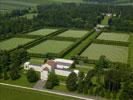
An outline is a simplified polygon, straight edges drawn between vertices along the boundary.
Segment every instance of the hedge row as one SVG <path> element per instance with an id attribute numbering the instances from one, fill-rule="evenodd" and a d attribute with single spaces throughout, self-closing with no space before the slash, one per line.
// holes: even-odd
<path id="1" fill-rule="evenodd" d="M 49 38 L 53 40 L 66 41 L 70 41 L 75 42 L 81 38 L 79 38 L 67 37 L 62 37 L 56 36 L 51 38 Z"/>
<path id="2" fill-rule="evenodd" d="M 59 56 L 59 54 L 53 53 L 41 54 L 29 53 L 30 57 L 43 58 L 47 58 L 52 59 L 60 57 Z"/>
<path id="3" fill-rule="evenodd" d="M 20 34 L 22 35 L 17 35 L 14 37 L 20 38 L 24 38 L 35 39 L 43 37 L 44 36 L 36 35 L 30 35 Z"/>
<path id="4" fill-rule="evenodd" d="M 61 29 L 57 31 L 47 35 L 48 36 L 42 37 L 36 40 L 31 42 L 32 43 L 29 43 L 23 47 L 26 49 L 28 49 L 35 46 L 44 41 L 50 38 L 51 37 L 61 33 L 67 30 L 68 29 Z"/>
<path id="5" fill-rule="evenodd" d="M 48 38 L 61 33 L 67 30 L 68 29 L 61 29 L 48 35 L 44 37 L 41 37 L 37 39 L 27 43 L 23 45 L 21 45 L 14 49 L 8 51 L 11 52 L 17 49 L 23 48 L 28 49 L 39 44 L 40 43 L 48 39 Z"/>
<path id="6" fill-rule="evenodd" d="M 88 57 L 77 55 L 78 56 L 73 56 L 71 59 L 75 61 L 76 64 L 79 64 L 82 60 L 84 63 L 91 64 L 95 64 L 99 61 L 98 60 L 90 59 Z M 110 64 L 119 64 L 117 63 L 124 65 L 129 65 L 124 63 L 119 62 L 115 62 L 109 61 Z"/>
<path id="7" fill-rule="evenodd" d="M 78 54 L 79 55 L 83 53 L 88 47 L 88 46 L 92 44 L 92 42 L 103 32 L 98 32 L 94 38 L 90 40 L 90 42 L 83 47 L 85 48 L 81 48 Z"/>
<path id="8" fill-rule="evenodd" d="M 68 48 L 60 53 L 60 57 L 63 57 L 76 47 L 83 41 L 87 38 L 89 37 L 87 36 L 89 36 L 94 32 L 96 31 L 94 30 L 93 30 L 87 34 L 77 41 L 72 45 Z"/>
<path id="9" fill-rule="evenodd" d="M 123 46 L 128 47 L 129 46 L 129 42 L 116 41 L 104 40 L 96 39 L 94 42 L 94 43 L 99 44 L 114 45 L 119 46 Z"/>

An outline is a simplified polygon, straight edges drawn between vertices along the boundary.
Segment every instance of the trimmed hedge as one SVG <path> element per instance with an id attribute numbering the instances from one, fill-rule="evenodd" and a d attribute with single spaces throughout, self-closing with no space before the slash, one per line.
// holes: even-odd
<path id="1" fill-rule="evenodd" d="M 43 58 L 47 58 L 51 59 L 55 58 L 59 58 L 59 54 L 53 53 L 42 54 L 30 53 L 29 52 L 30 57 Z"/>
<path id="2" fill-rule="evenodd" d="M 44 36 L 36 35 L 30 35 L 20 34 L 22 35 L 17 35 L 14 37 L 21 38 L 26 38 L 35 39 L 43 37 Z"/>
<path id="3" fill-rule="evenodd" d="M 83 53 L 88 47 L 89 46 L 90 46 L 95 39 L 103 32 L 101 31 L 102 32 L 98 32 L 95 37 L 95 38 L 92 39 L 89 43 L 84 46 L 84 48 L 80 49 L 79 53 L 77 54 L 79 55 Z"/>
<path id="4" fill-rule="evenodd" d="M 56 36 L 51 38 L 49 38 L 53 40 L 66 41 L 70 41 L 75 42 L 81 38 L 79 38 L 67 37 L 62 37 Z"/>
<path id="5" fill-rule="evenodd" d="M 71 59 L 75 61 L 77 65 L 78 64 L 79 64 L 80 61 L 83 61 L 84 63 L 91 64 L 96 64 L 98 60 L 90 59 L 88 59 L 88 57 L 77 55 L 78 56 L 73 56 Z M 117 63 L 124 65 L 129 65 L 124 63 L 119 62 L 115 62 L 109 61 L 110 64 L 119 64 Z"/>
<path id="6" fill-rule="evenodd" d="M 68 48 L 60 53 L 60 57 L 63 57 L 76 47 L 83 41 L 87 38 L 89 37 L 87 36 L 89 36 L 94 32 L 96 31 L 94 30 L 93 30 L 87 34 L 77 41 L 72 45 Z"/>
<path id="7" fill-rule="evenodd" d="M 61 29 L 57 31 L 47 35 L 48 36 L 37 38 L 39 39 L 34 40 L 23 45 L 19 46 L 16 48 L 9 50 L 9 52 L 11 52 L 17 49 L 23 48 L 28 49 L 39 44 L 40 43 L 46 40 L 51 37 L 66 31 L 69 29 Z"/>
<path id="8" fill-rule="evenodd" d="M 94 43 L 99 44 L 114 45 L 119 46 L 123 46 L 128 47 L 129 46 L 129 42 L 116 41 L 104 40 L 96 39 L 94 42 Z"/>

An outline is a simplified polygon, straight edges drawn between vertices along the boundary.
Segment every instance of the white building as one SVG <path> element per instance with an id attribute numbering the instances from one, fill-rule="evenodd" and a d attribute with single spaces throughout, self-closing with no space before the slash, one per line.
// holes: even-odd
<path id="1" fill-rule="evenodd" d="M 26 62 L 24 65 L 24 69 L 27 70 L 31 69 L 31 68 L 35 70 L 36 71 L 40 72 L 40 79 L 43 80 L 43 81 L 48 79 L 48 75 L 50 71 L 51 72 L 54 71 L 55 73 L 55 74 L 63 76 L 68 76 L 72 71 L 67 68 L 70 68 L 71 67 L 74 62 L 75 61 L 63 59 L 56 59 L 54 60 L 49 60 L 44 64 L 40 66 L 35 65 L 31 65 L 30 62 Z M 77 75 L 79 72 L 79 70 L 74 70 L 74 71 Z"/>

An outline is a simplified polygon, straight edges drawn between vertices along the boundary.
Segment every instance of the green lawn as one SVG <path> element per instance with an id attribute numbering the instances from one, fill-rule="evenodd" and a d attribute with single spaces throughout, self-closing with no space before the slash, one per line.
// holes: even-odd
<path id="1" fill-rule="evenodd" d="M 85 35 L 88 31 L 78 30 L 69 30 L 57 36 L 66 37 L 70 37 L 79 38 Z"/>
<path id="2" fill-rule="evenodd" d="M 54 90 L 66 92 L 69 92 L 66 87 L 66 85 L 58 85 L 60 86 L 56 86 L 55 85 Z"/>
<path id="3" fill-rule="evenodd" d="M 76 65 L 76 68 L 73 69 L 75 69 L 85 73 L 86 75 L 88 72 L 88 71 L 94 68 L 94 65 L 88 64 L 90 65 Z"/>
<path id="4" fill-rule="evenodd" d="M 128 48 L 127 47 L 117 46 L 111 45 L 97 44 L 92 44 L 80 55 L 82 56 L 86 56 L 90 59 L 98 60 L 101 55 L 105 55 L 110 61 L 114 62 L 118 62 L 127 63 L 128 59 Z"/>
<path id="5" fill-rule="evenodd" d="M 0 42 L 0 49 L 5 50 L 10 50 L 15 48 L 20 45 L 23 45 L 29 42 L 34 40 L 34 39 L 20 38 L 13 38 Z"/>
<path id="6" fill-rule="evenodd" d="M 108 33 L 104 32 L 96 39 L 106 40 L 117 41 L 128 42 L 129 40 L 129 35 L 128 34 L 116 33 Z"/>
<path id="7" fill-rule="evenodd" d="M 78 54 L 80 50 L 90 43 L 91 43 L 91 41 L 97 37 L 98 33 L 96 32 L 95 32 L 83 41 L 76 47 L 66 55 L 65 56 L 64 58 L 69 58 Z"/>
<path id="8" fill-rule="evenodd" d="M 57 31 L 57 29 L 39 29 L 41 30 L 34 31 L 27 34 L 28 35 L 40 35 L 45 36 L 53 32 Z"/>
<path id="9" fill-rule="evenodd" d="M 130 39 L 129 52 L 129 59 L 130 65 L 133 69 L 133 35 L 130 35 Z"/>
<path id="10" fill-rule="evenodd" d="M 0 100 L 54 100 L 52 99 L 57 100 L 80 100 L 76 98 L 69 97 L 58 95 L 48 93 L 44 92 L 41 92 L 30 90 L 18 88 L 7 86 L 0 85 Z"/>
<path id="11" fill-rule="evenodd" d="M 25 73 L 23 72 L 22 71 L 21 76 L 18 80 L 14 80 L 14 81 L 10 79 L 9 80 L 5 80 L 1 79 L 0 80 L 1 83 L 5 83 L 10 84 L 23 86 L 28 87 L 32 87 L 36 84 L 34 83 L 29 83 L 26 77 L 26 71 Z M 0 98 L 0 100 L 1 100 L 1 99 Z"/>
<path id="12" fill-rule="evenodd" d="M 48 41 L 45 41 L 32 48 L 28 50 L 28 52 L 33 53 L 41 54 L 52 53 L 59 53 L 68 47 L 73 44 L 73 42 L 63 41 L 50 40 L 46 40 Z"/>
<path id="13" fill-rule="evenodd" d="M 101 23 L 103 25 L 108 25 L 108 21 L 110 17 L 111 16 L 105 16 Z"/>
<path id="14" fill-rule="evenodd" d="M 40 65 L 44 63 L 45 57 L 44 59 L 42 58 L 31 58 L 29 61 L 31 64 Z"/>

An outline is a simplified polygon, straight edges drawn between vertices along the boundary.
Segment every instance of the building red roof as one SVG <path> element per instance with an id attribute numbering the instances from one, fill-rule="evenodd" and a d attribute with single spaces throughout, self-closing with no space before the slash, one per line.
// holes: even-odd
<path id="1" fill-rule="evenodd" d="M 44 71 L 48 71 L 50 70 L 46 67 L 42 70 Z"/>
<path id="2" fill-rule="evenodd" d="M 55 61 L 51 60 L 47 60 L 47 62 L 46 63 L 51 66 L 51 67 L 56 68 L 57 64 Z"/>

